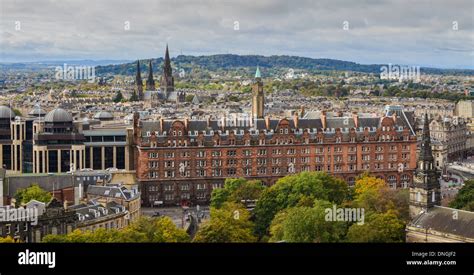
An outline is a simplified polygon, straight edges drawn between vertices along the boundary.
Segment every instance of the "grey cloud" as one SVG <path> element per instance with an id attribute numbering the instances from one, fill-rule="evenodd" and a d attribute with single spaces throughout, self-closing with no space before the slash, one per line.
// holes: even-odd
<path id="1" fill-rule="evenodd" d="M 0 8 L 0 61 L 19 61 L 57 59 L 65 57 L 77 59 L 128 59 L 158 57 L 163 55 L 165 43 L 170 43 L 172 55 L 185 54 L 206 54 L 229 53 L 261 54 L 265 55 L 280 54 L 342 59 L 364 63 L 403 63 L 418 64 L 422 66 L 474 68 L 473 52 L 474 46 L 474 2 L 469 0 L 441 1 L 386 1 L 364 0 L 360 1 L 260 0 L 194 0 L 140 0 L 136 1 L 114 0 L 98 0 L 94 1 L 80 0 L 2 0 Z M 22 31 L 15 31 L 13 23 L 18 20 L 22 22 Z M 342 30 L 343 21 L 349 21 L 349 31 Z M 130 31 L 124 31 L 124 21 L 130 21 Z M 459 30 L 452 30 L 453 20 L 458 22 Z M 238 21 L 240 30 L 234 31 L 234 21 Z"/>

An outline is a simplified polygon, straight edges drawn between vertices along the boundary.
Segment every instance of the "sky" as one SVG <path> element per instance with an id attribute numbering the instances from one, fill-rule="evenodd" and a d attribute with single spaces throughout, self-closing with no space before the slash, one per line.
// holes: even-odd
<path id="1" fill-rule="evenodd" d="M 162 57 L 168 42 L 171 56 L 225 54 L 288 55 L 345 60 L 365 64 L 398 64 L 447 68 L 474 68 L 474 0 L 425 1 L 339 0 L 233 0 L 79 0 L 0 0 L 0 62 L 17 62 L 61 60 L 103 59 L 131 60 Z"/>

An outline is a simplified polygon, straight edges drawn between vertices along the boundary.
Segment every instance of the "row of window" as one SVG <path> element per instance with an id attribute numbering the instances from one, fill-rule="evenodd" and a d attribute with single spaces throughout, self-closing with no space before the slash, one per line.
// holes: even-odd
<path id="1" fill-rule="evenodd" d="M 288 155 L 293 155 L 297 153 L 297 149 L 291 148 L 286 150 L 280 149 L 272 149 L 271 152 L 272 155 L 282 155 L 284 152 Z M 331 153 L 331 147 L 323 148 L 325 147 L 315 148 L 315 153 L 322 153 L 326 152 Z M 237 150 L 228 150 L 224 152 L 229 157 L 233 157 L 238 155 Z M 204 151 L 197 151 L 195 157 L 202 158 L 206 157 L 208 152 Z M 220 157 L 224 154 L 222 151 L 211 151 L 210 154 L 213 157 Z M 164 158 L 174 158 L 176 153 L 172 152 L 164 152 L 163 155 Z M 257 155 L 267 155 L 268 151 L 267 149 L 258 149 L 256 151 Z M 253 155 L 253 150 L 242 150 L 242 156 L 249 156 Z M 190 151 L 180 152 L 179 155 L 181 158 L 185 158 L 190 157 Z M 151 159 L 160 157 L 158 152 L 151 152 L 147 155 Z M 333 152 L 336 153 L 342 153 L 344 149 L 340 146 L 335 146 Z M 300 150 L 301 154 L 310 154 L 311 150 L 310 148 L 303 148 Z M 371 146 L 362 146 L 362 152 L 371 152 Z M 375 152 L 384 152 L 384 147 L 382 146 L 375 146 Z M 357 147 L 353 146 L 348 147 L 348 152 L 357 152 Z M 397 151 L 398 147 L 394 145 L 389 147 L 389 151 Z M 410 149 L 407 145 L 402 145 L 402 150 L 406 151 Z"/>
<path id="2" fill-rule="evenodd" d="M 228 159 L 224 162 L 225 161 L 219 159 L 215 159 L 210 161 L 212 167 L 222 167 L 223 163 L 226 163 L 227 166 L 234 166 L 238 165 L 239 160 L 235 159 Z M 315 163 L 331 163 L 331 156 L 315 156 Z M 180 161 L 178 166 L 180 170 L 184 172 L 183 168 L 184 169 L 191 167 L 191 161 L 186 160 Z M 169 160 L 167 161 L 163 161 L 163 168 L 175 168 L 175 161 Z M 209 162 L 206 160 L 195 160 L 196 167 L 207 167 Z M 153 169 L 159 169 L 159 161 L 148 161 L 148 168 Z M 271 158 L 271 164 L 278 165 L 283 163 L 283 158 Z M 256 161 L 259 166 L 263 165 L 267 165 L 267 158 L 257 158 Z M 244 159 L 240 161 L 243 166 L 252 166 L 252 159 Z M 333 158 L 334 162 L 339 163 L 344 161 L 344 157 L 336 154 Z M 310 157 L 299 157 L 300 163 L 309 164 L 311 159 Z M 357 156 L 355 155 L 347 155 L 347 162 L 357 162 Z M 293 157 L 288 157 L 290 158 L 285 158 L 287 164 L 292 163 L 294 164 L 297 163 L 297 158 Z M 384 155 L 382 154 L 375 154 L 375 161 L 384 161 Z M 371 160 L 371 156 L 365 153 L 362 157 L 362 161 L 366 162 Z M 401 159 L 404 161 L 409 160 L 409 154 L 403 152 Z M 397 154 L 391 154 L 388 159 L 390 161 L 397 161 Z"/>
<path id="3" fill-rule="evenodd" d="M 382 163 L 363 163 L 361 166 L 362 170 L 385 170 L 383 169 L 403 171 L 403 170 L 408 169 L 408 163 L 389 163 L 386 165 Z M 215 177 L 223 176 L 223 170 L 226 176 L 237 176 L 237 170 L 240 169 L 242 175 L 251 176 L 253 168 L 247 167 L 242 168 L 228 168 L 224 169 L 216 168 L 211 169 L 210 176 Z M 342 171 L 354 172 L 358 170 L 356 164 L 340 165 L 342 164 L 336 164 L 332 165 L 315 165 L 315 171 L 325 171 L 344 172 Z M 272 171 L 271 174 L 292 173 L 306 171 L 310 171 L 311 169 L 309 165 L 303 165 L 298 169 L 291 164 L 286 167 L 268 167 Z M 193 173 L 188 169 L 177 173 L 181 177 L 189 177 L 193 174 L 198 177 L 207 177 L 209 173 L 206 169 L 198 169 Z M 176 174 L 175 170 L 165 170 L 162 178 L 174 178 Z M 256 167 L 257 175 L 267 175 L 267 167 L 261 166 L 263 167 Z M 156 171 L 152 171 L 148 174 L 150 179 L 156 179 L 160 178 L 160 172 Z"/>

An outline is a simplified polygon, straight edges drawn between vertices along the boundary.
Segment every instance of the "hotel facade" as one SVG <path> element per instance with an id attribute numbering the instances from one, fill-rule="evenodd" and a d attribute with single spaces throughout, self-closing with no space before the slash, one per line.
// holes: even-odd
<path id="1" fill-rule="evenodd" d="M 220 119 L 192 120 L 187 119 L 147 121 L 140 120 L 138 114 L 134 115 L 133 125 L 136 175 L 141 187 L 143 205 L 171 205 L 187 203 L 207 204 L 213 189 L 222 187 L 226 178 L 241 178 L 261 180 L 264 185 L 274 184 L 278 179 L 284 176 L 305 171 L 323 171 L 346 180 L 349 185 L 353 185 L 357 176 L 367 171 L 384 180 L 393 188 L 406 188 L 411 184 L 416 166 L 417 139 L 407 115 L 400 116 L 395 113 L 378 117 L 360 117 L 355 113 L 348 117 L 327 117 L 323 111 L 319 119 L 307 119 L 297 116 L 281 119 L 265 117 L 262 108 L 253 108 L 253 119 L 246 121 L 224 118 Z M 260 72 L 257 71 L 253 91 L 252 103 L 262 107 L 264 99 Z"/>

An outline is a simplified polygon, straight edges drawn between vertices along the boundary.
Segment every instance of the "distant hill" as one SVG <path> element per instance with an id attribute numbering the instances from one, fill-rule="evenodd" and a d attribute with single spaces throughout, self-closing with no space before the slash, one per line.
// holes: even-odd
<path id="1" fill-rule="evenodd" d="M 63 66 L 65 63 L 69 66 L 89 66 L 110 65 L 121 64 L 131 62 L 130 60 L 59 60 L 55 61 L 48 61 L 26 62 L 0 62 L 0 69 L 5 70 L 11 69 L 16 70 L 40 70 L 58 66 Z"/>
<path id="2" fill-rule="evenodd" d="M 224 70 L 234 70 L 240 68 L 255 68 L 257 65 L 264 68 L 277 69 L 301 69 L 311 71 L 350 71 L 368 73 L 380 73 L 380 67 L 388 64 L 374 64 L 366 65 L 353 62 L 330 59 L 317 59 L 305 57 L 291 56 L 268 56 L 250 55 L 220 54 L 219 55 L 199 56 L 192 56 L 182 55 L 172 58 L 172 65 L 182 68 L 199 68 L 211 71 Z M 136 62 L 116 65 L 96 66 L 96 75 L 112 74 L 133 75 L 136 71 Z M 464 69 L 449 69 L 427 68 L 421 67 L 421 73 L 438 74 L 474 75 L 474 70 Z M 163 58 L 151 59 L 154 71 L 155 72 L 161 71 Z M 141 60 L 141 65 L 142 73 L 146 73 L 149 60 Z"/>

